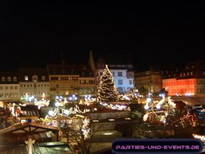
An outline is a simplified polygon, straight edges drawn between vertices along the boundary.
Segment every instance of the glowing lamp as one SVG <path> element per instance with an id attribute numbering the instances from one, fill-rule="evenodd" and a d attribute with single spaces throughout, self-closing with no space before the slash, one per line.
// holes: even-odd
<path id="1" fill-rule="evenodd" d="M 59 107 L 61 104 L 58 102 L 56 102 L 55 105 L 57 107 Z"/>
<path id="2" fill-rule="evenodd" d="M 51 110 L 47 113 L 51 116 L 54 116 L 54 111 Z"/>
<path id="3" fill-rule="evenodd" d="M 148 110 L 149 108 L 148 104 L 147 106 L 146 104 L 144 107 L 145 110 Z"/>
<path id="4" fill-rule="evenodd" d="M 162 108 L 161 107 L 161 105 L 157 104 L 156 107 L 158 109 Z"/>
<path id="5" fill-rule="evenodd" d="M 151 98 L 147 98 L 147 101 L 148 103 L 152 101 L 152 99 Z"/>
<path id="6" fill-rule="evenodd" d="M 67 115 L 69 115 L 69 110 L 64 110 L 64 112 L 63 113 Z"/>

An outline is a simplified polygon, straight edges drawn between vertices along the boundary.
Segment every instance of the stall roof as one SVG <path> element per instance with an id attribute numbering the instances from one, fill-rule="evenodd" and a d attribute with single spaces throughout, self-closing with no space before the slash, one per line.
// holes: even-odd
<path id="1" fill-rule="evenodd" d="M 58 128 L 52 126 L 48 126 L 43 124 L 31 122 L 32 123 L 26 122 L 28 123 L 19 123 L 8 127 L 1 130 L 0 131 L 0 135 L 5 141 L 10 142 L 23 142 L 27 140 L 29 136 L 36 140 L 45 140 L 49 138 L 52 138 L 54 134 L 57 134 L 59 130 L 58 129 Z M 58 139 L 58 134 L 56 137 L 57 141 Z"/>
<path id="2" fill-rule="evenodd" d="M 171 96 L 171 99 L 175 101 L 183 101 L 185 104 L 190 105 L 197 105 L 195 104 L 205 105 L 205 96 Z"/>

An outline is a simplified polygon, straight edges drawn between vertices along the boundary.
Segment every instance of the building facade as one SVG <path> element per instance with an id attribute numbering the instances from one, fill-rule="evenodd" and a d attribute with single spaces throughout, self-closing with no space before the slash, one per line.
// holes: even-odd
<path id="1" fill-rule="evenodd" d="M 162 87 L 162 80 L 160 72 L 156 71 L 155 71 L 149 70 L 151 71 L 137 72 L 135 74 L 135 85 L 136 89 L 140 89 L 143 88 L 147 89 L 148 92 L 153 93 L 158 93 Z"/>
<path id="2" fill-rule="evenodd" d="M 95 83 L 95 78 L 89 66 L 85 65 L 72 65 L 61 64 L 57 65 L 49 65 L 47 66 L 49 77 L 51 97 L 53 97 L 59 95 L 63 96 L 72 94 L 76 94 L 80 95 L 85 94 L 93 94 L 95 91 L 96 86 Z"/>
<path id="3" fill-rule="evenodd" d="M 10 100 L 14 101 L 19 100 L 20 95 L 20 91 L 19 82 L 18 73 L 16 72 L 1 72 L 0 75 L 0 101 L 5 101 Z"/>
<path id="4" fill-rule="evenodd" d="M 37 69 L 18 69 L 19 83 L 19 87 L 20 96 L 21 98 L 29 96 L 33 96 L 38 99 L 39 99 L 43 97 L 49 98 L 50 96 L 50 84 L 48 78 L 47 70 L 45 69 L 39 68 L 35 68 Z"/>
<path id="5" fill-rule="evenodd" d="M 176 78 L 164 78 L 162 82 L 163 82 L 163 88 L 164 88 L 168 91 L 168 95 L 172 95 L 191 96 L 205 96 L 205 62 L 201 61 L 194 61 L 196 62 L 191 62 L 186 64 L 183 69 L 179 72 Z"/>
<path id="6" fill-rule="evenodd" d="M 102 74 L 105 68 L 105 65 L 107 65 L 113 76 L 115 84 L 119 93 L 123 93 L 130 92 L 134 89 L 134 74 L 133 65 L 131 59 L 129 55 L 122 55 L 118 54 L 118 55 L 111 53 L 103 57 L 103 58 L 101 57 L 98 59 L 95 65 L 96 65 L 96 70 L 97 74 L 96 79 L 98 85 L 99 83 L 100 77 Z"/>

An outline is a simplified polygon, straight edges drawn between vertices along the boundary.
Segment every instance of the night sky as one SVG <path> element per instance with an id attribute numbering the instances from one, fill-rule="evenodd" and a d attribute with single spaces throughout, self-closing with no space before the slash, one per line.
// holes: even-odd
<path id="1" fill-rule="evenodd" d="M 87 63 L 90 48 L 96 59 L 105 53 L 131 53 L 135 65 L 142 67 L 146 65 L 161 64 L 178 64 L 193 60 L 205 60 L 203 53 L 205 48 L 205 11 L 203 1 L 196 0 L 191 2 L 177 0 L 175 1 L 167 0 L 89 0 L 80 1 L 78 0 L 49 0 L 45 1 L 41 0 L 27 0 L 23 1 L 9 0 L 0 0 L 0 52 L 1 56 L 0 63 L 0 70 L 16 69 L 18 67 L 43 67 L 49 63 L 59 63 L 61 60 L 61 52 L 64 56 L 65 61 L 69 64 L 74 63 Z"/>

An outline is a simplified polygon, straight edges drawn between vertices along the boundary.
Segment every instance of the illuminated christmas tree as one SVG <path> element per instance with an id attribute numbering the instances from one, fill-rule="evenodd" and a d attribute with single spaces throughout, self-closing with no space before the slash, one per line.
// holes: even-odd
<path id="1" fill-rule="evenodd" d="M 98 95 L 97 93 L 98 101 L 101 102 L 113 102 L 117 100 L 117 91 L 114 81 L 113 76 L 109 69 L 107 65 L 106 66 L 106 67 L 103 72 L 102 76 L 100 78 L 100 82 L 98 88 Z"/>

